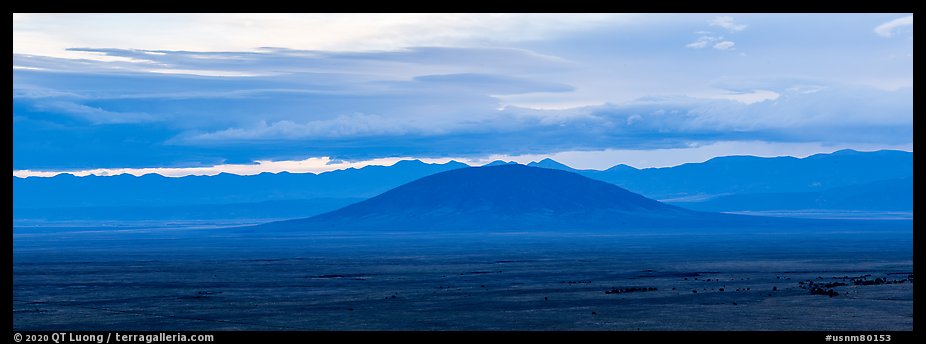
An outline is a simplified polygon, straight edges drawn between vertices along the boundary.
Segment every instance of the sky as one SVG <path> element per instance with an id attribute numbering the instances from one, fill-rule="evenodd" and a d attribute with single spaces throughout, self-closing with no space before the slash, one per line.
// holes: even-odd
<path id="1" fill-rule="evenodd" d="M 415 159 L 438 163 L 454 160 L 476 165 L 497 160 L 528 162 L 550 157 L 573 167 L 603 169 L 620 163 L 640 168 L 672 166 L 726 155 L 805 156 L 844 149 L 912 151 L 913 14 L 13 14 L 13 176 L 50 176 L 64 172 L 101 175 L 158 173 L 170 176 L 219 173 L 314 172 Z"/>

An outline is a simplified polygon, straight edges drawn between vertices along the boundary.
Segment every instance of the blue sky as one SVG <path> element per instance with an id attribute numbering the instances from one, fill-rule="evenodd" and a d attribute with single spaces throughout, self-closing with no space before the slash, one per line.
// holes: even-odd
<path id="1" fill-rule="evenodd" d="M 454 159 L 474 164 L 499 159 L 527 162 L 549 156 L 578 168 L 605 168 L 622 162 L 636 167 L 665 166 L 734 154 L 803 156 L 846 148 L 912 150 L 913 23 L 911 14 L 376 14 L 303 15 L 275 14 L 13 14 L 13 77 L 14 175 L 49 175 L 62 171 L 104 174 L 154 172 L 168 175 L 325 170 L 415 158 L 436 162 Z"/>

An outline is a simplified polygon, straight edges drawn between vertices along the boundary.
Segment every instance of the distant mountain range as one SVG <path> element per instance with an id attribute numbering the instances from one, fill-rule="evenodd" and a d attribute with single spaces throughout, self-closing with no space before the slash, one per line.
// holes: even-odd
<path id="1" fill-rule="evenodd" d="M 779 210 L 850 210 L 893 211 L 912 210 L 913 204 L 913 177 L 902 178 L 840 187 L 813 192 L 741 194 L 722 196 L 699 202 L 680 202 L 674 203 L 692 209 L 708 211 L 756 211 Z"/>
<path id="2" fill-rule="evenodd" d="M 730 156 L 714 158 L 702 163 L 690 163 L 672 167 L 637 169 L 624 165 L 618 165 L 603 171 L 591 170 L 576 170 L 548 159 L 534 164 L 534 166 L 572 171 L 596 179 L 613 183 L 655 199 L 671 201 L 704 199 L 722 195 L 739 194 L 805 192 L 815 192 L 834 188 L 865 184 L 878 181 L 907 178 L 913 176 L 913 156 L 911 152 L 885 150 L 873 152 L 860 152 L 852 150 L 842 150 L 829 154 L 817 154 L 803 158 L 785 157 L 765 158 L 750 156 Z"/>
<path id="3" fill-rule="evenodd" d="M 775 219 L 692 211 L 658 202 L 609 183 L 591 179 L 572 172 L 513 164 L 458 169 L 434 174 L 403 185 L 367 200 L 330 212 L 309 218 L 269 223 L 250 228 L 251 232 L 309 232 L 317 230 L 381 231 L 385 230 L 442 231 L 556 230 L 604 230 L 733 226 L 755 225 L 767 221 L 780 221 Z"/>
<path id="4" fill-rule="evenodd" d="M 316 174 L 308 173 L 262 173 L 257 175 L 243 176 L 224 173 L 213 176 L 190 176 L 175 178 L 152 174 L 137 177 L 126 174 L 114 176 L 92 176 L 80 177 L 64 174 L 49 178 L 13 178 L 13 188 L 14 208 L 47 208 L 113 206 L 172 206 L 246 203 L 325 198 L 369 198 L 397 186 L 425 176 L 444 171 L 469 166 L 456 162 L 441 164 L 428 164 L 415 160 L 399 162 L 391 166 L 368 166 L 358 169 L 352 168 Z"/>
<path id="5" fill-rule="evenodd" d="M 64 174 L 49 178 L 13 178 L 14 219 L 131 219 L 278 218 L 310 216 L 377 195 L 390 189 L 423 177 L 469 166 L 458 162 L 431 164 L 412 160 L 399 162 L 392 166 L 373 166 L 320 173 L 264 173 L 252 176 L 225 175 L 172 178 L 153 174 L 137 177 L 129 175 L 76 177 Z M 748 156 L 718 157 L 702 163 L 683 164 L 675 167 L 638 169 L 625 165 L 617 165 L 605 170 L 577 170 L 550 159 L 533 162 L 527 166 L 573 172 L 589 178 L 610 183 L 650 198 L 693 209 L 719 211 L 796 209 L 824 209 L 912 211 L 912 174 L 912 153 L 900 151 L 863 152 L 844 150 L 828 154 L 819 154 L 800 159 L 791 157 L 764 158 Z M 514 164 L 497 161 L 486 166 Z"/>

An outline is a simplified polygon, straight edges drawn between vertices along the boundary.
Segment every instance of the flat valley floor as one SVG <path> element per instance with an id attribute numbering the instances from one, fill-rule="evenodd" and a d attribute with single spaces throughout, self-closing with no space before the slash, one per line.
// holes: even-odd
<path id="1" fill-rule="evenodd" d="M 796 229 L 710 233 L 543 233 L 517 232 L 493 234 L 347 233 L 315 233 L 294 237 L 242 234 L 235 230 L 200 224 L 150 224 L 131 226 L 20 227 L 14 229 L 13 314 L 14 330 L 426 330 L 618 330 L 623 331 L 708 330 L 913 330 L 912 224 L 906 220 L 880 226 L 834 230 Z M 833 296 L 810 293 L 815 286 L 838 293 Z"/>

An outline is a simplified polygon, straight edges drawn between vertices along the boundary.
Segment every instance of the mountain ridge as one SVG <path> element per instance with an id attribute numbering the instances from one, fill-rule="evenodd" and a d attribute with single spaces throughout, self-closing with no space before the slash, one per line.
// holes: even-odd
<path id="1" fill-rule="evenodd" d="M 869 211 L 913 211 L 913 181 L 912 177 L 887 180 L 834 188 L 813 192 L 749 194 L 737 194 L 717 197 L 698 202 L 669 202 L 672 204 L 697 210 L 708 211 L 759 211 L 782 210 L 804 210 L 819 209 Z"/>
<path id="2" fill-rule="evenodd" d="M 13 178 L 14 208 L 34 208 L 149 205 L 153 206 L 223 204 L 319 198 L 365 198 L 370 197 L 403 183 L 434 173 L 469 166 L 455 161 L 439 164 L 429 164 L 417 160 L 411 161 L 407 160 L 388 166 L 371 165 L 363 167 L 324 172 L 320 174 L 280 172 L 244 176 L 226 173 L 210 176 L 165 177 L 154 173 L 136 177 L 128 174 L 112 176 L 90 176 L 80 177 L 68 174 L 47 178 Z"/>
<path id="3" fill-rule="evenodd" d="M 763 218 L 693 211 L 655 201 L 617 186 L 583 176 L 572 172 L 520 165 L 502 165 L 464 168 L 437 173 L 402 185 L 369 199 L 333 211 L 308 218 L 275 222 L 255 227 L 254 232 L 273 231 L 303 232 L 324 229 L 361 231 L 396 230 L 429 231 L 563 230 L 584 230 L 609 231 L 633 228 L 652 228 L 753 225 L 768 220 Z"/>
<path id="4" fill-rule="evenodd" d="M 224 173 L 214 176 L 165 177 L 157 174 L 77 177 L 68 173 L 50 177 L 13 178 L 13 208 L 31 210 L 14 212 L 15 220 L 25 214 L 34 219 L 41 219 L 43 212 L 59 219 L 55 209 L 69 208 L 68 212 L 73 213 L 92 207 L 132 207 L 135 214 L 144 215 L 143 207 L 200 206 L 232 204 L 272 201 L 301 201 L 326 198 L 365 199 L 412 180 L 436 173 L 470 166 L 454 161 L 443 164 L 430 164 L 415 160 L 404 160 L 390 166 L 369 166 L 318 173 L 268 172 L 247 176 Z M 575 172 L 590 178 L 611 183 L 653 199 L 675 202 L 681 200 L 708 200 L 727 195 L 779 193 L 799 193 L 807 195 L 835 188 L 859 186 L 863 184 L 912 176 L 912 152 L 890 151 L 862 152 L 849 149 L 827 154 L 818 154 L 803 158 L 786 157 L 770 158 L 747 156 L 717 157 L 704 162 L 684 164 L 672 167 L 639 169 L 620 164 L 605 170 L 584 170 L 574 169 L 549 158 L 527 164 Z M 152 219 L 157 219 L 162 210 L 151 212 Z M 105 211 L 90 212 L 106 218 Z M 239 212 L 227 211 L 228 216 L 235 217 Z M 497 161 L 488 165 L 512 163 Z M 849 203 L 842 203 L 839 207 L 850 207 Z"/>

